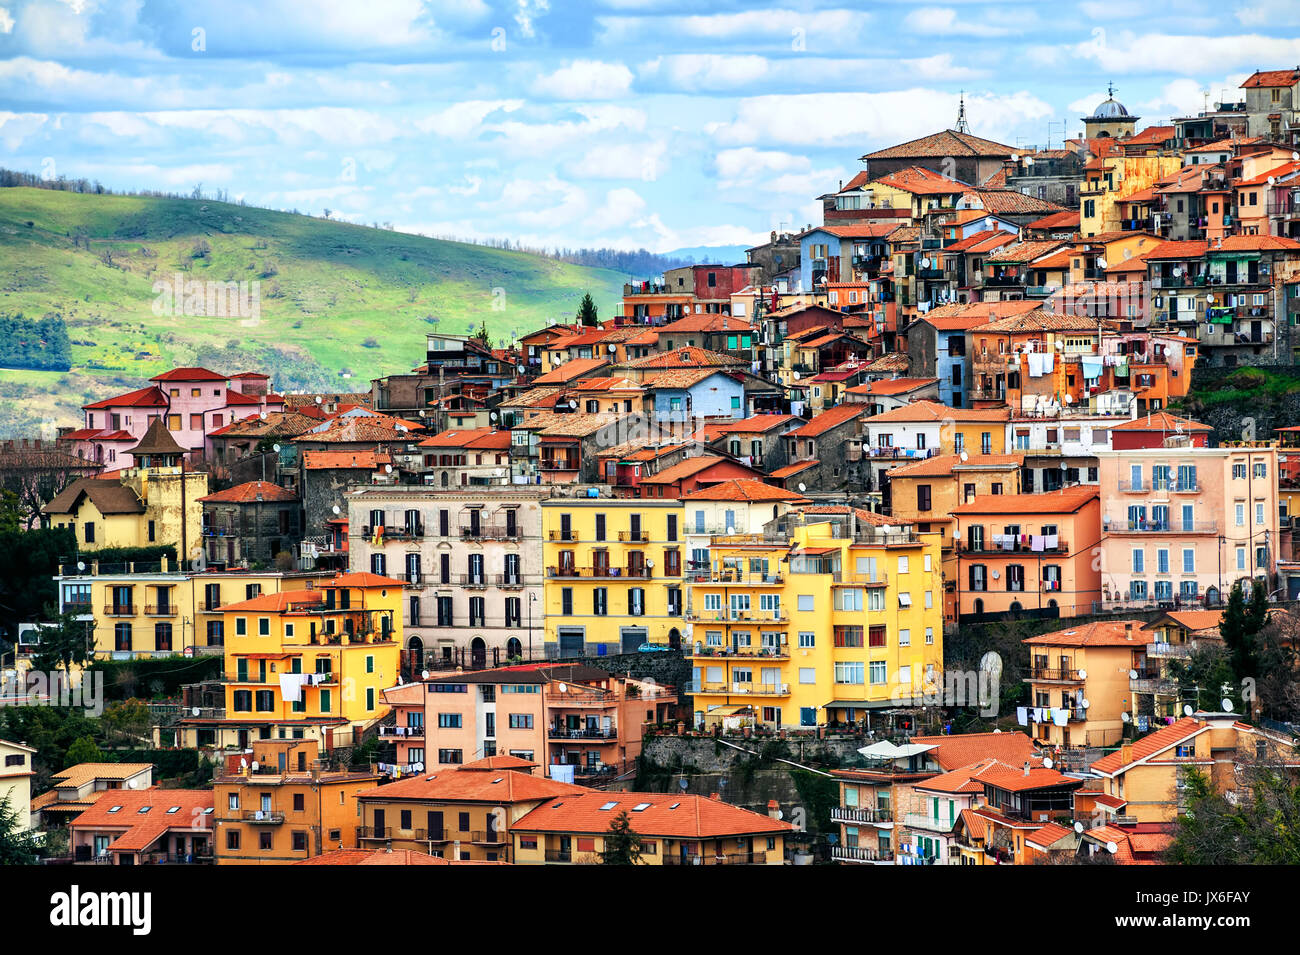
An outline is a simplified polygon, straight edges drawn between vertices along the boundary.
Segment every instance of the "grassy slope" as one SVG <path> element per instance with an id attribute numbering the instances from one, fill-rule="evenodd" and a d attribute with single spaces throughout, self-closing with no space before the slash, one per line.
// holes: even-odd
<path id="1" fill-rule="evenodd" d="M 67 374 L 0 369 L 0 410 L 0 433 L 31 432 L 42 423 L 77 424 L 80 404 L 121 391 L 175 365 L 202 364 L 229 371 L 258 370 L 271 374 L 279 388 L 362 390 L 374 376 L 407 370 L 422 360 L 425 331 L 463 332 L 485 320 L 493 343 L 544 324 L 549 318 L 571 318 L 583 293 L 590 291 L 603 315 L 612 314 L 625 278 L 614 272 L 575 266 L 534 256 L 218 202 L 77 194 L 25 188 L 0 190 L 0 310 L 38 316 L 52 311 L 64 315 L 73 344 L 73 371 Z M 259 279 L 270 263 L 277 274 L 261 279 L 261 322 L 254 325 L 240 319 L 155 315 L 153 283 L 183 271 L 189 280 L 250 281 Z M 192 249 L 201 238 L 212 247 L 209 256 L 193 258 Z M 78 232 L 90 237 L 90 249 L 73 245 Z"/>

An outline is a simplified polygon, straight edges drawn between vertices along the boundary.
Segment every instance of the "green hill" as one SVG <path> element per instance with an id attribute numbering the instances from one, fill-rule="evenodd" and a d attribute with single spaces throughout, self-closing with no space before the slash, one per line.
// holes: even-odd
<path id="1" fill-rule="evenodd" d="M 571 318 L 584 292 L 591 292 L 603 317 L 613 314 L 625 277 L 615 272 L 572 265 L 537 256 L 215 201 L 84 194 L 32 188 L 0 188 L 0 316 L 24 316 L 8 327 L 48 328 L 50 318 L 62 318 L 70 345 L 60 344 L 60 354 L 70 353 L 69 371 L 32 370 L 28 345 L 0 350 L 0 435 L 35 434 L 43 427 L 81 422 L 80 405 L 139 385 L 151 376 L 177 365 L 203 365 L 226 371 L 257 370 L 271 375 L 277 389 L 366 390 L 372 377 L 407 370 L 423 360 L 426 331 L 462 333 L 485 322 L 494 344 L 557 319 Z M 173 284 L 176 273 L 201 282 L 260 282 L 260 322 L 239 317 L 207 317 L 157 311 L 156 281 Z"/>

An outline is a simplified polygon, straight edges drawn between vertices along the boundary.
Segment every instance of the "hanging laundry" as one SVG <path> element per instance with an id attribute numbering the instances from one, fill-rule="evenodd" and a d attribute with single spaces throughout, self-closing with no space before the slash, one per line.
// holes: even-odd
<path id="1" fill-rule="evenodd" d="M 1026 707 L 1017 707 L 1017 716 L 1018 724 L 1022 726 L 1028 725 L 1028 712 Z"/>

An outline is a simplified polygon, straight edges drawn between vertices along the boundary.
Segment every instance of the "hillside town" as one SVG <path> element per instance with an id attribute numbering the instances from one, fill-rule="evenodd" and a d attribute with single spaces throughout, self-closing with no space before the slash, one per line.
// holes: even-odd
<path id="1" fill-rule="evenodd" d="M 23 620 L 1 663 L 0 704 L 34 704 L 99 692 L 111 730 L 50 755 L 0 722 L 0 797 L 44 864 L 950 865 L 1155 864 L 1188 860 L 1181 833 L 1199 798 L 1244 802 L 1261 771 L 1297 769 L 1296 639 L 1300 636 L 1300 425 L 1231 429 L 1192 400 L 1206 375 L 1300 365 L 1300 68 L 1257 71 L 1225 103 L 1145 128 L 1112 93 L 1056 148 L 1014 147 L 977 136 L 964 103 L 951 128 L 853 158 L 851 178 L 825 184 L 821 221 L 772 234 L 735 265 L 698 264 L 628 281 L 616 314 L 562 315 L 507 342 L 434 331 L 409 346 L 419 363 L 352 393 L 291 393 L 256 369 L 177 367 L 85 408 L 53 441 L 15 441 L 4 454 L 63 475 L 21 515 L 22 535 L 60 535 L 48 611 Z"/>

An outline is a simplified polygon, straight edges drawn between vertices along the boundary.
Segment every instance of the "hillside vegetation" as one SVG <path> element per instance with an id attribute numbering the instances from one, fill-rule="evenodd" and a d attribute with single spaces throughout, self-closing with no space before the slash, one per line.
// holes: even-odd
<path id="1" fill-rule="evenodd" d="M 426 238 L 386 230 L 209 200 L 85 194 L 25 187 L 0 189 L 0 326 L 66 329 L 67 366 L 32 360 L 29 347 L 0 350 L 0 418 L 0 435 L 30 434 L 81 421 L 80 405 L 139 385 L 153 375 L 177 365 L 202 365 L 225 371 L 258 370 L 270 374 L 278 389 L 365 390 L 373 376 L 405 371 L 422 361 L 426 331 L 463 333 L 484 323 L 494 344 L 557 319 L 571 319 L 584 292 L 592 294 L 603 317 L 613 314 L 625 276 L 516 251 Z M 187 282 L 260 282 L 260 318 L 185 315 L 184 308 L 160 308 L 155 282 L 174 284 L 177 273 Z"/>

